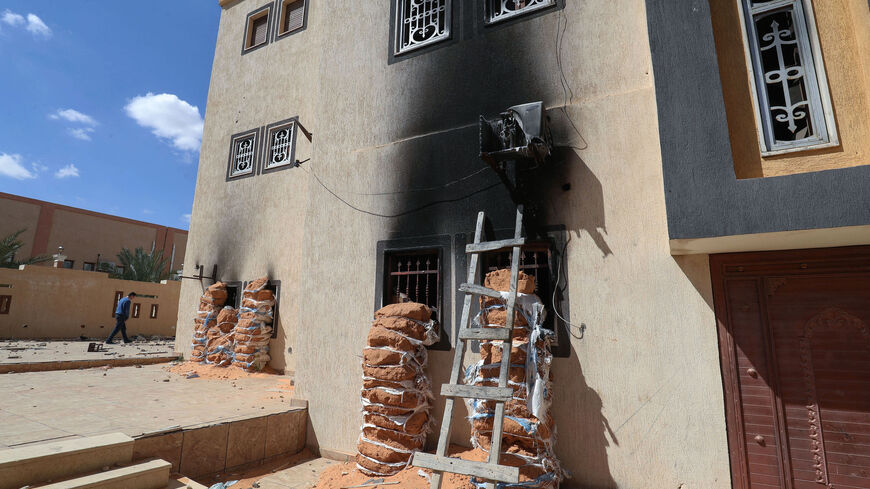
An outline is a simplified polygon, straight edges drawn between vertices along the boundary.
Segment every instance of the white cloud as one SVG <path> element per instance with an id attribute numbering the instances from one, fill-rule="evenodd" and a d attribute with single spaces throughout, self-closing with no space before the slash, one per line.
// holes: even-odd
<path id="1" fill-rule="evenodd" d="M 14 13 L 7 9 L 5 10 L 0 18 L 3 22 L 11 26 L 22 25 L 25 21 L 24 16 Z"/>
<path id="2" fill-rule="evenodd" d="M 86 141 L 90 141 L 91 139 L 90 133 L 94 133 L 94 129 L 89 127 L 83 128 L 69 128 L 68 130 L 69 134 L 75 138 Z"/>
<path id="3" fill-rule="evenodd" d="M 35 35 L 46 37 L 46 38 L 51 37 L 52 33 L 51 29 L 36 15 L 28 12 L 27 19 L 27 24 L 26 29 Z"/>
<path id="4" fill-rule="evenodd" d="M 187 213 L 189 214 L 184 214 L 181 216 L 181 220 L 187 224 L 190 224 L 192 214 Z"/>
<path id="5" fill-rule="evenodd" d="M 149 92 L 145 95 L 133 98 L 125 107 L 126 114 L 135 120 L 141 126 L 151 128 L 153 134 L 160 138 L 169 140 L 175 148 L 185 151 L 196 151 L 200 149 L 203 126 L 203 120 L 197 107 L 192 105 L 172 94 L 154 94 Z"/>
<path id="6" fill-rule="evenodd" d="M 68 164 L 68 165 L 58 170 L 55 174 L 55 178 L 61 179 L 65 178 L 74 177 L 79 177 L 79 169 L 72 164 Z"/>
<path id="7" fill-rule="evenodd" d="M 12 154 L 0 153 L 0 176 L 4 176 L 20 180 L 37 178 L 36 171 L 27 170 L 21 163 L 21 156 L 17 154 Z"/>
<path id="8" fill-rule="evenodd" d="M 145 215 L 153 215 L 154 213 L 154 211 L 146 208 L 142 210 L 142 213 Z"/>
<path id="9" fill-rule="evenodd" d="M 90 126 L 94 126 L 98 125 L 98 122 L 90 116 L 73 109 L 59 109 L 54 113 L 49 115 L 49 118 L 55 120 L 63 119 L 70 122 L 77 123 L 81 123 Z"/>

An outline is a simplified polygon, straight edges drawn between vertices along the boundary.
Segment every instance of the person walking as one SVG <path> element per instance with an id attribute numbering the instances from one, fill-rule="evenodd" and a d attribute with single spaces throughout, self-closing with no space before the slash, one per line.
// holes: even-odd
<path id="1" fill-rule="evenodd" d="M 130 292 L 127 297 L 122 298 L 118 303 L 115 313 L 116 319 L 116 324 L 114 329 L 105 342 L 107 344 L 114 344 L 113 337 L 120 332 L 124 343 L 130 343 L 126 333 L 126 326 L 125 322 L 129 318 L 132 299 L 136 297 L 136 292 Z"/>

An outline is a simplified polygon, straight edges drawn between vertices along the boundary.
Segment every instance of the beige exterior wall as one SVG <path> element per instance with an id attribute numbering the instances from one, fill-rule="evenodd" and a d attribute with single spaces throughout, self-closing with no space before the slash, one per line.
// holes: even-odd
<path id="1" fill-rule="evenodd" d="M 73 269 L 82 270 L 84 262 L 96 263 L 99 255 L 100 262 L 110 262 L 118 264 L 117 254 L 125 247 L 133 250 L 139 246 L 149 251 L 153 248 L 163 251 L 171 272 L 180 269 L 186 248 L 187 231 L 51 203 L 8 194 L 0 193 L 0 238 L 22 229 L 26 230 L 19 238 L 23 243 L 22 250 L 17 259 L 22 260 L 41 254 L 55 255 L 59 246 L 63 246 L 67 259 L 74 261 Z M 51 266 L 50 262 L 41 265 Z"/>
<path id="2" fill-rule="evenodd" d="M 140 295 L 132 303 L 141 305 L 139 318 L 130 317 L 126 322 L 128 336 L 139 334 L 146 335 L 174 336 L 178 307 L 180 282 L 152 283 L 111 279 L 104 273 L 52 268 L 40 266 L 27 266 L 22 269 L 0 269 L 0 295 L 11 295 L 12 299 L 9 314 L 0 315 L 0 338 L 6 339 L 43 338 L 63 339 L 84 336 L 98 339 L 107 337 L 114 327 L 113 309 L 115 292 L 120 290 L 125 295 L 132 291 Z M 152 304 L 158 304 L 157 318 L 149 318 Z M 152 295 L 157 297 L 149 298 L 142 295 Z"/>
<path id="3" fill-rule="evenodd" d="M 566 225 L 570 238 L 567 254 L 571 322 L 586 332 L 571 339 L 571 357 L 554 359 L 554 414 L 560 435 L 556 452 L 575 478 L 565 487 L 717 489 L 731 487 L 723 402 L 707 254 L 673 258 L 669 250 L 654 88 L 643 0 L 584 3 L 568 0 L 565 10 L 493 30 L 423 55 L 388 65 L 389 2 L 373 2 L 364 9 L 338 0 L 310 1 L 307 30 L 240 57 L 245 15 L 268 2 L 245 0 L 224 5 L 216 50 L 185 272 L 189 276 L 198 262 L 208 272 L 216 262 L 221 280 L 248 280 L 264 274 L 282 281 L 280 339 L 272 343 L 273 366 L 296 371 L 297 396 L 310 401 L 310 440 L 325 449 L 354 452 L 360 424 L 361 353 L 370 324 L 375 287 L 377 241 L 391 238 L 402 220 L 361 214 L 338 201 L 305 172 L 314 171 L 326 185 L 362 208 L 387 215 L 404 209 L 399 198 L 358 194 L 399 190 L 401 185 L 424 187 L 432 182 L 407 180 L 410 161 L 430 136 L 476 130 L 477 114 L 498 112 L 511 105 L 479 95 L 479 84 L 498 90 L 505 62 L 492 52 L 505 44 L 527 58 L 519 73 L 535 87 L 513 104 L 544 100 L 558 145 L 571 148 L 563 180 L 572 190 L 552 198 L 548 220 Z M 314 134 L 314 144 L 298 157 L 313 159 L 302 168 L 230 182 L 225 181 L 230 135 L 296 115 Z M 182 283 L 177 349 L 189 352 L 192 320 L 202 287 L 194 281 Z M 452 352 L 431 352 L 429 372 L 436 387 L 446 381 Z M 554 45 L 555 33 L 566 24 L 561 64 L 574 96 L 566 100 Z M 456 416 L 454 442 L 468 444 L 468 427 Z M 445 107 L 443 117 L 426 119 L 425 112 L 437 103 Z M 452 288 L 465 281 L 465 271 L 453 269 Z M 455 318 L 454 300 L 447 296 L 445 314 Z M 438 208 L 408 219 L 438 218 Z M 438 397 L 433 415 L 440 420 L 444 400 Z M 564 105 L 579 134 L 560 109 Z M 472 221 L 475 212 L 455 217 Z"/>

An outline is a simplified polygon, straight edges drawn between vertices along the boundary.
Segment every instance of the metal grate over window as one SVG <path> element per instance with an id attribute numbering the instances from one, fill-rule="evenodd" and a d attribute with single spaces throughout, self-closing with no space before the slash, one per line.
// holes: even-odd
<path id="1" fill-rule="evenodd" d="M 439 250 L 429 250 L 388 253 L 386 262 L 387 268 L 387 276 L 385 281 L 386 289 L 384 296 L 384 305 L 406 302 L 416 302 L 425 304 L 436 311 L 436 316 L 441 307 L 441 298 L 440 293 L 441 283 L 440 279 L 441 259 Z"/>
<path id="2" fill-rule="evenodd" d="M 451 10 L 451 0 L 396 0 L 395 47 L 395 53 L 399 54 L 414 50 L 450 38 Z"/>
<path id="3" fill-rule="evenodd" d="M 293 163 L 293 144 L 295 140 L 296 123 L 290 123 L 270 130 L 269 137 L 269 157 L 265 167 L 269 169 Z"/>
<path id="4" fill-rule="evenodd" d="M 491 24 L 510 19 L 521 15 L 548 7 L 556 5 L 556 0 L 486 0 L 486 23 Z"/>
<path id="5" fill-rule="evenodd" d="M 250 135 L 236 140 L 234 144 L 234 150 L 230 175 L 232 177 L 249 174 L 253 172 L 254 165 L 255 143 L 255 135 Z"/>
<path id="6" fill-rule="evenodd" d="M 803 0 L 743 0 L 751 56 L 755 74 L 755 84 L 759 115 L 763 134 L 762 147 L 765 152 L 807 148 L 830 142 L 835 131 L 833 123 L 826 115 L 830 102 L 826 80 L 814 52 L 817 42 L 814 35 L 815 27 L 811 22 L 811 14 Z"/>

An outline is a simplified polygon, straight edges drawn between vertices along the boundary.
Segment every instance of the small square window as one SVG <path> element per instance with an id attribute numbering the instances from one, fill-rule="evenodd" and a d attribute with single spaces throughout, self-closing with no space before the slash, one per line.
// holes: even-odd
<path id="1" fill-rule="evenodd" d="M 12 297 L 9 295 L 0 295 L 0 314 L 4 315 L 9 314 L 11 306 L 11 301 Z"/>
<path id="2" fill-rule="evenodd" d="M 133 305 L 131 317 L 135 318 L 139 318 L 140 314 L 141 304 L 139 303 L 134 303 Z"/>
<path id="3" fill-rule="evenodd" d="M 73 269 L 75 261 L 73 260 L 64 260 L 63 264 L 63 268 L 69 269 Z"/>
<path id="4" fill-rule="evenodd" d="M 231 179 L 254 175 L 256 170 L 257 136 L 259 131 L 255 129 L 241 134 L 234 135 L 231 140 L 231 145 L 227 178 Z"/>
<path id="5" fill-rule="evenodd" d="M 295 166 L 296 118 L 273 124 L 267 127 L 266 154 L 263 172 L 265 173 L 271 170 Z"/>
<path id="6" fill-rule="evenodd" d="M 245 37 L 245 41 L 243 47 L 243 54 L 256 48 L 261 47 L 267 44 L 269 40 L 271 12 L 271 5 L 267 5 L 247 15 Z"/>
<path id="7" fill-rule="evenodd" d="M 294 32 L 305 29 L 306 19 L 306 7 L 307 0 L 282 0 L 280 7 L 278 37 L 279 38 Z"/>
<path id="8" fill-rule="evenodd" d="M 112 317 L 115 317 L 115 312 L 116 312 L 119 301 L 123 298 L 123 292 L 121 291 L 116 291 L 114 297 L 112 309 L 111 313 Z"/>
<path id="9" fill-rule="evenodd" d="M 115 271 L 118 275 L 122 275 L 124 273 L 125 269 L 125 267 L 120 265 L 115 267 Z"/>
<path id="10" fill-rule="evenodd" d="M 94 271 L 96 268 L 96 264 L 92 262 L 83 262 L 83 270 L 86 271 Z"/>
<path id="11" fill-rule="evenodd" d="M 394 30 L 395 40 L 395 54 L 401 54 L 427 46 L 450 38 L 452 17 L 451 9 L 453 0 L 395 0 L 396 10 Z"/>
<path id="12" fill-rule="evenodd" d="M 485 0 L 486 4 L 486 24 L 492 24 L 513 18 L 542 9 L 556 5 L 556 0 Z"/>
<path id="13" fill-rule="evenodd" d="M 156 319 L 158 314 L 158 304 L 151 304 L 150 312 L 149 317 L 151 319 Z"/>

